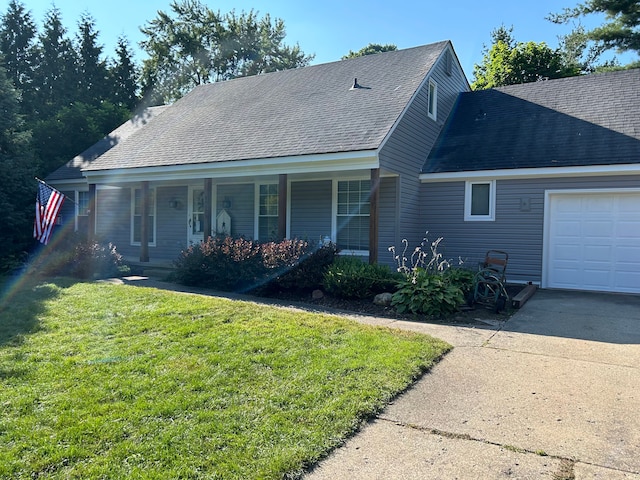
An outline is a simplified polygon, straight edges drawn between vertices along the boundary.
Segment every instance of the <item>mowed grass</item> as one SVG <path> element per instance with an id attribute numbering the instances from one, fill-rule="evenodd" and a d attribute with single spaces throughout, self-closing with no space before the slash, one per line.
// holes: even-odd
<path id="1" fill-rule="evenodd" d="M 150 479 L 207 478 L 211 479 L 294 478 L 353 433 L 366 418 L 379 411 L 393 396 L 407 387 L 451 347 L 428 336 L 360 325 L 347 319 L 278 308 L 247 302 L 190 295 L 132 286 L 59 280 L 26 287 L 0 306 L 0 478 L 103 479 Z"/>

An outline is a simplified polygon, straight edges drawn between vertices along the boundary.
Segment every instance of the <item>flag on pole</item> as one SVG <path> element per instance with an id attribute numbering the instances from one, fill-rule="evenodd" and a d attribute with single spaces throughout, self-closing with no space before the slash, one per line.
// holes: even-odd
<path id="1" fill-rule="evenodd" d="M 59 211 L 65 199 L 65 195 L 38 179 L 38 191 L 36 201 L 36 210 L 34 226 L 34 237 L 41 243 L 46 245 L 48 242 Z"/>

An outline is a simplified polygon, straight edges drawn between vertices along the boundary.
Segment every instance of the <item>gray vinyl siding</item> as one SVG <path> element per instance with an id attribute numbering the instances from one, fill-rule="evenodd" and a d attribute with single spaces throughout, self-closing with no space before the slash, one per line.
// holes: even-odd
<path id="1" fill-rule="evenodd" d="M 290 237 L 302 239 L 309 241 L 320 241 L 323 237 L 331 235 L 332 189 L 332 180 L 323 180 L 321 181 L 314 181 L 292 182 L 290 188 Z"/>
<path id="2" fill-rule="evenodd" d="M 396 241 L 398 226 L 398 187 L 399 177 L 386 177 L 381 179 L 380 186 L 379 213 L 378 264 L 384 264 L 395 267 L 392 254 L 388 250 L 390 246 L 394 246 Z"/>
<path id="3" fill-rule="evenodd" d="M 157 211 L 156 218 L 157 225 L 156 230 L 156 246 L 149 248 L 149 254 L 151 259 L 177 259 L 181 251 L 187 247 L 187 224 L 188 188 L 185 186 L 174 186 L 170 187 L 158 187 L 156 190 L 156 207 Z M 169 203 L 173 200 L 177 200 L 177 208 L 172 208 Z"/>
<path id="4" fill-rule="evenodd" d="M 513 180 L 497 180 L 496 185 L 496 212 L 495 221 L 464 221 L 464 200 L 465 182 L 427 183 L 423 185 L 423 199 L 421 203 L 424 210 L 424 223 L 427 227 L 429 241 L 443 237 L 440 251 L 446 259 L 456 260 L 461 257 L 467 266 L 475 269 L 489 249 L 505 250 L 509 255 L 507 271 L 507 280 L 517 282 L 541 282 L 542 275 L 545 191 L 552 190 L 623 188 L 640 188 L 640 178 L 636 176 L 620 177 L 601 177 Z M 523 199 L 530 205 L 528 209 L 521 209 Z"/>
<path id="5" fill-rule="evenodd" d="M 97 215 L 96 232 L 97 240 L 112 243 L 116 246 L 118 252 L 126 256 L 138 256 L 140 247 L 131 245 L 130 229 L 131 221 L 130 208 L 131 210 L 131 188 L 106 189 L 98 189 L 96 192 L 96 211 Z"/>
<path id="6" fill-rule="evenodd" d="M 391 134 L 380 153 L 380 166 L 383 172 L 391 172 L 399 175 L 399 208 L 398 229 L 392 243 L 398 245 L 404 237 L 412 243 L 419 242 L 424 235 L 425 228 L 420 201 L 421 186 L 418 177 L 430 150 L 433 146 L 460 92 L 468 90 L 468 83 L 457 61 L 453 59 L 451 75 L 447 74 L 445 56 L 443 54 L 433 68 L 428 78 Z M 428 101 L 429 83 L 428 79 L 433 79 L 437 85 L 437 117 L 435 121 L 428 117 Z"/>
<path id="7" fill-rule="evenodd" d="M 217 186 L 217 194 L 216 201 L 217 209 L 215 216 L 223 209 L 223 201 L 227 198 L 231 203 L 231 207 L 226 209 L 231 219 L 231 235 L 236 236 L 243 236 L 248 239 L 254 239 L 255 219 L 255 189 L 254 184 L 225 184 Z"/>

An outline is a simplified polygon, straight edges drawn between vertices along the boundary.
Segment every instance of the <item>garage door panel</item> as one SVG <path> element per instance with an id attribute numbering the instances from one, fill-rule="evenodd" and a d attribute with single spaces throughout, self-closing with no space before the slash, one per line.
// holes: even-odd
<path id="1" fill-rule="evenodd" d="M 613 231 L 614 223 L 609 220 L 604 221 L 589 221 L 584 223 L 581 230 L 581 234 L 583 238 L 611 238 L 613 235 Z"/>
<path id="2" fill-rule="evenodd" d="M 566 288 L 587 290 L 612 291 L 640 293 L 640 192 L 580 192 L 551 194 L 549 198 L 550 203 L 548 225 L 546 272 L 547 286 L 554 288 Z"/>

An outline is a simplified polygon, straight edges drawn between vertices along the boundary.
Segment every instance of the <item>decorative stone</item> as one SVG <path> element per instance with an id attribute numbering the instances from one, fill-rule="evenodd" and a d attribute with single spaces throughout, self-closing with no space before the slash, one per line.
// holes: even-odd
<path id="1" fill-rule="evenodd" d="M 321 290 L 317 289 L 312 292 L 312 299 L 314 300 L 318 300 L 323 298 L 324 297 L 324 293 Z"/>
<path id="2" fill-rule="evenodd" d="M 374 298 L 373 303 L 377 305 L 386 306 L 390 306 L 391 304 L 392 298 L 392 294 L 387 292 L 379 294 L 377 294 Z"/>

